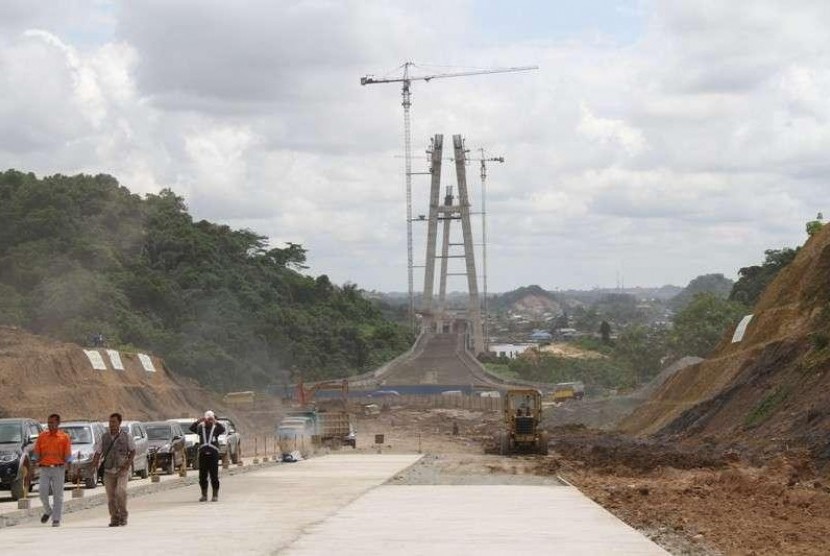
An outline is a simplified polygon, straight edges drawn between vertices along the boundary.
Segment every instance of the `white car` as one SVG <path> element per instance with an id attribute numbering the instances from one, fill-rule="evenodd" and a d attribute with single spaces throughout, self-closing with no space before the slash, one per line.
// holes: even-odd
<path id="1" fill-rule="evenodd" d="M 176 422 L 180 424 L 185 434 L 185 447 L 187 460 L 187 464 L 191 466 L 194 470 L 198 468 L 198 448 L 201 442 L 198 435 L 190 431 L 191 424 L 199 420 L 196 418 L 175 418 L 168 421 Z"/>

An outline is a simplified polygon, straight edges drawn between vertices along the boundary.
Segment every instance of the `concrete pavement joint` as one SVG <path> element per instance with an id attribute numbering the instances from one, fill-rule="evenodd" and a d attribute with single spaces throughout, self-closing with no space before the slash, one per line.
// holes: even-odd
<path id="1" fill-rule="evenodd" d="M 294 536 L 286 541 L 282 546 L 271 552 L 271 556 L 277 556 L 288 550 L 301 538 L 308 533 L 314 527 L 324 522 L 344 509 L 352 505 L 358 500 L 373 490 L 383 486 L 387 486 L 391 478 L 374 486 L 356 495 L 345 504 L 336 508 L 316 521 L 310 523 L 299 529 Z M 419 457 L 408 466 L 395 473 L 393 476 L 398 475 L 407 471 L 423 459 L 424 455 L 419 453 Z"/>
<path id="2" fill-rule="evenodd" d="M 198 484 L 198 477 L 190 475 L 188 477 L 171 479 L 163 482 L 146 484 L 128 490 L 128 498 L 147 495 L 172 489 Z M 82 498 L 70 498 L 72 490 L 65 490 L 63 508 L 63 513 L 67 514 L 107 504 L 106 492 L 99 492 L 89 496 L 85 494 Z M 38 506 L 33 508 L 0 514 L 0 529 L 13 526 L 40 518 L 43 513 L 42 507 Z M 235 466 L 223 471 L 221 475 L 226 477 L 250 472 L 277 465 L 282 462 L 269 461 L 254 465 Z M 38 497 L 30 494 L 29 499 Z M 89 490 L 84 490 L 86 494 Z"/>

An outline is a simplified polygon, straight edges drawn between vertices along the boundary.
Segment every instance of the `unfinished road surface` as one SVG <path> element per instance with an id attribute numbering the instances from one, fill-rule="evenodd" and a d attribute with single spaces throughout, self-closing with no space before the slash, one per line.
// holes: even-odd
<path id="1" fill-rule="evenodd" d="M 7 553 L 32 553 L 47 547 L 58 547 L 62 554 L 104 554 L 116 550 L 120 556 L 156 553 L 199 554 L 431 554 L 507 554 L 520 547 L 523 552 L 570 554 L 666 554 L 662 549 L 569 486 L 551 484 L 426 484 L 425 480 L 395 484 L 421 456 L 402 454 L 328 455 L 294 464 L 273 466 L 224 479 L 219 503 L 197 503 L 198 487 L 187 487 L 129 499 L 130 522 L 127 527 L 107 528 L 108 517 L 104 506 L 67 514 L 60 528 L 51 528 L 36 521 L 0 530 L 0 544 Z"/>

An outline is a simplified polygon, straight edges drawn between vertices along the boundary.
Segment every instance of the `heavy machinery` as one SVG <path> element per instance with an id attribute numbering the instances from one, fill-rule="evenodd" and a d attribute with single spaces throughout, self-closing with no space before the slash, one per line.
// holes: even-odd
<path id="1" fill-rule="evenodd" d="M 289 411 L 277 427 L 278 444 L 283 455 L 298 451 L 305 457 L 318 447 L 322 445 L 337 447 L 354 444 L 353 428 L 348 408 L 349 383 L 347 379 L 317 382 L 307 387 L 301 380 L 297 386 L 297 399 L 300 407 Z M 331 404 L 326 404 L 316 395 L 322 391 L 339 391 L 340 395 L 336 398 L 328 398 Z"/>
<path id="2" fill-rule="evenodd" d="M 506 392 L 504 399 L 504 421 L 505 429 L 499 432 L 496 439 L 499 453 L 503 455 L 518 453 L 535 453 L 547 455 L 549 438 L 548 434 L 539 428 L 542 415 L 542 395 L 540 391 L 533 389 L 511 389 Z"/>
<path id="3" fill-rule="evenodd" d="M 297 400 L 302 407 L 310 406 L 318 391 L 335 391 L 339 390 L 341 393 L 340 399 L 343 405 L 343 410 L 347 409 L 349 390 L 349 384 L 347 379 L 341 380 L 334 380 L 317 382 L 307 388 L 301 380 L 297 386 Z"/>

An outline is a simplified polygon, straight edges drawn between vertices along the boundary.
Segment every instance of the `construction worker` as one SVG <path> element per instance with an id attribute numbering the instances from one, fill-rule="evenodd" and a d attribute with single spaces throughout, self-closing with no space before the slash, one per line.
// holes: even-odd
<path id="1" fill-rule="evenodd" d="M 33 458 L 40 469 L 39 490 L 40 498 L 44 512 L 41 518 L 41 523 L 45 523 L 52 517 L 52 527 L 59 527 L 62 513 L 64 483 L 66 478 L 66 465 L 71 461 L 72 453 L 70 437 L 64 432 L 59 430 L 60 418 L 59 414 L 50 414 L 47 420 L 48 429 L 40 434 L 35 443 L 32 453 Z M 54 500 L 51 506 L 49 502 L 50 491 Z"/>
<path id="2" fill-rule="evenodd" d="M 127 486 L 136 449 L 133 437 L 129 432 L 121 429 L 122 417 L 120 413 L 112 413 L 109 418 L 109 434 L 104 434 L 95 446 L 94 468 L 98 469 L 99 463 L 103 459 L 104 480 L 110 516 L 110 527 L 127 526 Z"/>
<path id="3" fill-rule="evenodd" d="M 219 436 L 225 433 L 225 428 L 222 424 L 217 422 L 213 411 L 207 410 L 203 417 L 191 425 L 190 431 L 198 435 L 200 444 L 198 449 L 199 481 L 201 496 L 199 501 L 203 502 L 207 500 L 208 474 L 212 489 L 211 502 L 218 502 L 219 480 L 218 474 L 219 456 Z"/>

